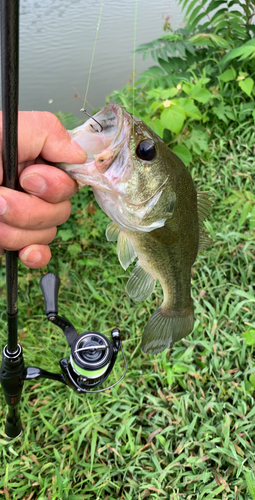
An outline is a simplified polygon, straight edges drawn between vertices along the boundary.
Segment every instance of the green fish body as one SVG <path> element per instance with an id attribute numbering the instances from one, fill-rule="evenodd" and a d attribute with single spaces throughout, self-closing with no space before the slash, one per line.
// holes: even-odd
<path id="1" fill-rule="evenodd" d="M 208 244 L 208 240 L 203 231 L 203 222 L 210 210 L 210 202 L 206 193 L 197 193 L 194 186 L 190 173 L 182 162 L 149 127 L 139 119 L 129 114 L 116 104 L 111 104 L 94 116 L 102 126 L 102 130 L 92 119 L 70 133 L 89 155 L 85 165 L 60 165 L 63 169 L 77 181 L 80 187 L 90 183 L 100 206 L 113 222 L 108 225 L 106 233 L 108 241 L 117 241 L 117 252 L 121 264 L 125 270 L 138 256 L 138 261 L 126 286 L 126 291 L 131 298 L 138 302 L 145 300 L 154 290 L 156 279 L 160 282 L 164 295 L 164 301 L 151 317 L 145 328 L 142 339 L 142 347 L 145 352 L 155 354 L 171 347 L 173 343 L 191 333 L 194 323 L 193 302 L 191 296 L 191 269 L 199 250 L 204 249 Z"/>

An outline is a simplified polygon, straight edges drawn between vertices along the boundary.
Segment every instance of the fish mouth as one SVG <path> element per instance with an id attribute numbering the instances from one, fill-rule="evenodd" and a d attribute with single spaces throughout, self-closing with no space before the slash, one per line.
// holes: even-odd
<path id="1" fill-rule="evenodd" d="M 69 131 L 70 136 L 82 147 L 87 154 L 87 159 L 84 165 L 86 170 L 94 164 L 98 171 L 103 174 L 107 171 L 121 150 L 124 144 L 130 129 L 130 116 L 124 111 L 122 107 L 114 103 L 109 105 L 97 113 L 82 125 L 73 131 Z M 78 166 L 65 165 L 64 167 L 70 175 Z"/>

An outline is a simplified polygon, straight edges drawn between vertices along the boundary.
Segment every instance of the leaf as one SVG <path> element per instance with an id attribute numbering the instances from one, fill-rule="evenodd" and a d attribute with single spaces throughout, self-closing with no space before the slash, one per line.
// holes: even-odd
<path id="1" fill-rule="evenodd" d="M 255 344 L 255 332 L 254 328 L 243 333 L 243 336 L 247 345 L 251 345 L 250 346 Z"/>
<path id="2" fill-rule="evenodd" d="M 217 107 L 213 107 L 212 110 L 213 112 L 218 118 L 226 123 L 228 123 L 228 121 L 226 117 L 224 104 L 222 101 Z"/>
<path id="3" fill-rule="evenodd" d="M 250 201 L 248 201 L 244 204 L 239 221 L 239 228 L 241 227 L 246 220 L 249 213 L 252 207 L 252 202 Z"/>
<path id="4" fill-rule="evenodd" d="M 62 229 L 58 231 L 57 236 L 61 238 L 63 242 L 65 242 L 72 239 L 74 236 L 74 234 L 72 230 L 70 229 L 65 229 L 67 230 Z"/>
<path id="5" fill-rule="evenodd" d="M 185 120 L 185 113 L 181 106 L 176 105 L 172 105 L 164 110 L 161 115 L 160 119 L 163 127 L 167 129 L 176 134 L 177 134 L 182 130 L 183 124 Z"/>
<path id="6" fill-rule="evenodd" d="M 174 373 L 172 369 L 170 368 L 168 368 L 166 372 L 167 376 L 167 382 L 170 387 L 173 384 L 174 380 Z"/>
<path id="7" fill-rule="evenodd" d="M 249 378 L 249 382 L 251 383 L 254 388 L 255 386 L 255 373 L 251 374 Z"/>
<path id="8" fill-rule="evenodd" d="M 161 139 L 163 138 L 164 130 L 164 129 L 161 122 L 159 118 L 156 118 L 150 122 L 150 125 L 152 129 Z"/>
<path id="9" fill-rule="evenodd" d="M 161 90 L 160 97 L 160 98 L 164 100 L 167 99 L 175 97 L 178 94 L 179 90 L 175 87 L 171 88 L 169 88 L 162 91 Z"/>
<path id="10" fill-rule="evenodd" d="M 230 44 L 222 37 L 218 35 L 210 33 L 200 33 L 196 35 L 195 35 L 188 40 L 188 42 L 194 44 L 192 45 L 200 46 L 217 47 L 229 49 L 231 48 Z"/>
<path id="11" fill-rule="evenodd" d="M 178 145 L 173 148 L 173 152 L 181 159 L 186 166 L 187 166 L 191 163 L 192 159 L 192 156 L 189 150 L 183 145 Z"/>
<path id="12" fill-rule="evenodd" d="M 238 82 L 239 87 L 250 97 L 251 95 L 254 83 L 255 82 L 251 79 L 253 78 L 247 78 L 244 80 L 242 80 Z"/>
<path id="13" fill-rule="evenodd" d="M 236 76 L 236 72 L 234 68 L 232 67 L 230 67 L 220 75 L 219 75 L 218 79 L 224 82 L 228 82 L 234 80 L 235 80 Z"/>
<path id="14" fill-rule="evenodd" d="M 71 256 L 75 258 L 81 251 L 82 253 L 82 249 L 80 245 L 76 242 L 71 245 L 68 245 L 67 250 L 70 254 Z"/>
<path id="15" fill-rule="evenodd" d="M 224 67 L 228 62 L 234 59 L 237 59 L 242 60 L 248 58 L 253 55 L 254 55 L 255 51 L 255 38 L 250 40 L 246 43 L 229 51 L 223 58 L 220 63 L 220 67 Z"/>
<path id="16" fill-rule="evenodd" d="M 209 102 L 207 101 L 211 98 L 215 98 L 215 96 L 209 91 L 201 86 L 200 84 L 192 85 L 188 84 L 190 85 L 183 85 L 183 89 L 185 93 L 187 93 L 191 97 L 199 102 L 204 103 Z"/>
<path id="17" fill-rule="evenodd" d="M 254 205 L 251 211 L 251 215 L 249 221 L 249 229 L 250 231 L 254 230 L 255 226 L 255 205 Z"/>
<path id="18" fill-rule="evenodd" d="M 182 107 L 185 112 L 186 115 L 196 119 L 199 120 L 203 119 L 201 118 L 203 117 L 198 108 L 194 103 L 193 99 L 187 98 L 182 98 L 178 100 L 178 104 Z"/>
<path id="19" fill-rule="evenodd" d="M 97 430 L 95 429 L 93 429 L 92 433 L 91 450 L 91 460 L 90 473 L 92 473 L 95 452 L 97 439 Z"/>
<path id="20" fill-rule="evenodd" d="M 179 374 L 185 373 L 189 371 L 189 367 L 188 366 L 184 364 L 177 363 L 173 365 L 173 369 L 174 373 L 178 373 Z"/>
<path id="21" fill-rule="evenodd" d="M 249 491 L 251 495 L 253 500 L 255 500 L 255 479 L 254 475 L 252 471 L 248 471 L 250 472 L 245 473 L 245 477 Z"/>
<path id="22" fill-rule="evenodd" d="M 193 149 L 195 153 L 199 154 L 203 151 L 208 151 L 208 135 L 200 130 L 198 129 L 193 128 L 190 134 L 186 140 L 186 146 Z"/>

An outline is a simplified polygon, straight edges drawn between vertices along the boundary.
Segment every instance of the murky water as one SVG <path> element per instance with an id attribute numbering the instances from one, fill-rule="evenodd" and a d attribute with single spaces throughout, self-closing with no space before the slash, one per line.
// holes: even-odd
<path id="1" fill-rule="evenodd" d="M 80 109 L 83 104 L 100 10 L 101 0 L 21 0 L 20 15 L 20 110 L 42 110 L 70 112 L 81 117 Z M 88 111 L 103 105 L 107 94 L 125 85 L 130 78 L 133 67 L 135 0 L 105 0 L 102 13 L 88 95 L 88 100 L 91 106 L 87 106 Z M 148 42 L 161 35 L 165 16 L 170 16 L 170 21 L 173 28 L 180 26 L 183 18 L 180 7 L 175 0 L 138 0 L 136 46 Z M 141 55 L 136 55 L 136 71 L 139 72 L 154 64 L 151 59 L 143 63 Z"/>

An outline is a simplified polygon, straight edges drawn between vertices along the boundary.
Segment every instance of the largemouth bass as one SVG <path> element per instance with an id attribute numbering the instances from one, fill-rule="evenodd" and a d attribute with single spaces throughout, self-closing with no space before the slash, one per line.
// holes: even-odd
<path id="1" fill-rule="evenodd" d="M 177 341 L 191 333 L 194 323 L 194 309 L 191 294 L 191 269 L 199 250 L 204 249 L 208 244 L 207 238 L 203 231 L 203 222 L 210 210 L 210 200 L 205 192 L 197 193 L 189 171 L 182 162 L 144 122 L 130 114 L 117 104 L 111 104 L 94 116 L 97 122 L 91 118 L 82 125 L 69 133 L 87 153 L 88 157 L 84 165 L 61 164 L 60 167 L 76 180 L 80 188 L 86 185 L 91 185 L 99 205 L 112 221 L 107 227 L 106 236 L 109 241 L 117 241 L 117 251 L 120 263 L 125 270 L 138 256 L 138 261 L 126 286 L 127 293 L 135 301 L 143 301 L 153 292 L 156 280 L 160 282 L 164 295 L 164 301 L 151 317 L 145 328 L 142 339 L 142 347 L 145 352 L 154 354 L 169 348 Z"/>

